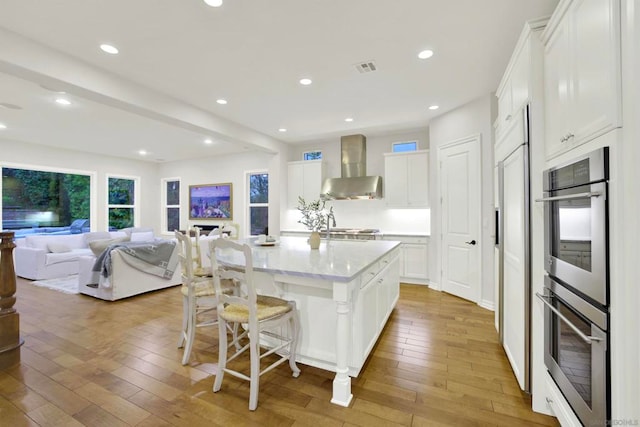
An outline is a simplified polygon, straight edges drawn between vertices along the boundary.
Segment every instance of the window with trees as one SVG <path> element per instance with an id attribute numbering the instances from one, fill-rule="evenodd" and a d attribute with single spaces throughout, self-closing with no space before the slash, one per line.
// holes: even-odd
<path id="1" fill-rule="evenodd" d="M 135 177 L 107 176 L 108 184 L 108 230 L 114 230 L 136 226 L 137 222 L 138 203 L 137 190 L 139 178 Z"/>
<path id="2" fill-rule="evenodd" d="M 318 160 L 322 159 L 322 151 L 318 150 L 313 151 L 303 152 L 303 160 Z"/>
<path id="3" fill-rule="evenodd" d="M 88 231 L 90 227 L 91 175 L 67 172 L 60 172 L 18 168 L 2 167 L 2 229 L 16 230 L 16 237 L 31 233 L 42 233 L 55 232 L 61 234 L 66 232 L 71 233 L 80 233 Z"/>
<path id="4" fill-rule="evenodd" d="M 164 213 L 162 220 L 163 224 L 163 231 L 170 233 L 180 229 L 180 216 L 181 212 L 180 207 L 180 178 L 168 178 L 162 180 Z"/>
<path id="5" fill-rule="evenodd" d="M 248 187 L 249 191 L 248 198 L 248 214 L 250 235 L 255 236 L 261 234 L 268 234 L 268 205 L 269 197 L 268 193 L 269 187 L 269 175 L 265 172 L 252 172 L 248 174 Z"/>

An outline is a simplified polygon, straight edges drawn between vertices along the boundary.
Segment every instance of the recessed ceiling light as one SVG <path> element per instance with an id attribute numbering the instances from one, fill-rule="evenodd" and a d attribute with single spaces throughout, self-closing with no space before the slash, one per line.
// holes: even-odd
<path id="1" fill-rule="evenodd" d="M 104 52 L 114 55 L 119 53 L 119 50 L 115 47 L 111 45 L 107 44 L 101 44 L 100 47 Z"/>
<path id="2" fill-rule="evenodd" d="M 353 118 L 349 117 L 347 118 L 345 118 L 345 122 L 353 122 L 354 120 Z"/>
<path id="3" fill-rule="evenodd" d="M 54 101 L 57 103 L 61 105 L 63 105 L 67 106 L 71 104 L 72 103 L 68 100 L 64 98 L 58 98 Z"/>
<path id="4" fill-rule="evenodd" d="M 212 140 L 207 138 L 207 139 L 204 140 L 204 143 L 208 145 L 213 144 L 213 141 Z"/>
<path id="5" fill-rule="evenodd" d="M 431 110 L 436 110 L 440 107 L 437 105 L 432 105 L 428 107 L 430 111 Z"/>
<path id="6" fill-rule="evenodd" d="M 278 131 L 281 132 L 287 132 L 287 129 L 285 128 L 279 128 Z"/>
<path id="7" fill-rule="evenodd" d="M 299 80 L 299 83 L 306 86 L 306 85 L 310 85 L 312 82 L 312 80 L 308 78 L 303 78 Z"/>
<path id="8" fill-rule="evenodd" d="M 0 129 L 6 129 L 7 127 L 5 124 L 1 123 L 0 124 Z"/>
<path id="9" fill-rule="evenodd" d="M 228 103 L 226 99 L 217 99 L 216 101 L 218 104 L 225 105 Z"/>
<path id="10" fill-rule="evenodd" d="M 432 57 L 434 53 L 432 50 L 423 50 L 418 54 L 418 58 L 422 59 L 426 59 Z"/>
<path id="11" fill-rule="evenodd" d="M 147 155 L 147 151 L 145 150 L 140 150 L 138 151 L 139 155 L 143 156 Z"/>
<path id="12" fill-rule="evenodd" d="M 208 6 L 215 7 L 219 7 L 223 4 L 223 0 L 204 0 L 204 1 Z"/>

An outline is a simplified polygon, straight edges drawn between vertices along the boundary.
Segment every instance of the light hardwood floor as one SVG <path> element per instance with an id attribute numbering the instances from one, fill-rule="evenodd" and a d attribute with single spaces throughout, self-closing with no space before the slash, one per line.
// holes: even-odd
<path id="1" fill-rule="evenodd" d="M 248 411 L 248 383 L 227 375 L 220 393 L 211 392 L 217 357 L 217 329 L 211 328 L 199 330 L 189 366 L 180 365 L 181 351 L 176 346 L 181 319 L 181 296 L 177 287 L 115 302 L 106 302 L 79 295 L 69 295 L 31 285 L 29 281 L 18 279 L 17 306 L 21 319 L 21 332 L 25 341 L 20 365 L 0 373 L 0 425 L 84 426 L 294 426 L 392 426 L 557 425 L 556 419 L 531 412 L 529 398 L 519 390 L 497 338 L 493 325 L 493 313 L 458 298 L 415 285 L 402 285 L 400 300 L 360 376 L 353 380 L 354 399 L 349 409 L 330 404 L 333 373 L 302 365 L 300 378 L 293 378 L 286 364 L 262 377 L 258 410 Z"/>

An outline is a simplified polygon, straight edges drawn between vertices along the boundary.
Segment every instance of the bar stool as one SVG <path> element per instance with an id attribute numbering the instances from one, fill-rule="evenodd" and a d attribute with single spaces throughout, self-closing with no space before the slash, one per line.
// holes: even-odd
<path id="1" fill-rule="evenodd" d="M 178 344 L 178 348 L 184 347 L 182 362 L 183 366 L 188 363 L 194 340 L 196 328 L 207 326 L 214 326 L 219 322 L 216 312 L 218 300 L 212 277 L 205 275 L 196 275 L 195 271 L 199 264 L 194 258 L 194 247 L 190 236 L 176 230 L 175 235 L 178 243 L 179 255 L 182 271 L 182 284 L 181 291 L 183 298 L 183 313 L 182 328 Z M 226 280 L 220 287 L 220 292 L 232 292 L 235 288 L 232 282 Z M 206 319 L 198 320 L 208 314 Z M 199 251 L 195 255 L 199 257 Z"/>
<path id="2" fill-rule="evenodd" d="M 300 371 L 295 362 L 300 326 L 295 302 L 258 294 L 255 289 L 251 248 L 245 244 L 241 244 L 225 239 L 217 239 L 210 242 L 210 253 L 214 286 L 218 294 L 219 360 L 213 391 L 218 392 L 221 388 L 224 375 L 226 373 L 250 382 L 249 410 L 257 409 L 260 376 L 288 360 L 294 377 L 299 377 Z M 228 363 L 246 351 L 250 350 L 250 375 L 226 367 Z M 217 258 L 223 253 L 226 260 L 228 256 L 237 261 L 242 260 L 243 271 L 224 264 Z M 233 325 L 242 325 L 245 329 L 243 333 L 234 337 L 229 344 L 226 331 Z M 222 293 L 224 280 L 232 280 L 237 287 L 235 295 Z M 280 358 L 261 370 L 261 359 L 276 353 Z M 229 345 L 235 346 L 236 352 L 227 359 L 227 352 Z M 243 346 L 239 341 L 247 337 L 250 341 Z M 266 341 L 270 346 L 265 348 L 265 352 L 261 351 Z M 277 333 L 275 327 L 289 333 Z"/>

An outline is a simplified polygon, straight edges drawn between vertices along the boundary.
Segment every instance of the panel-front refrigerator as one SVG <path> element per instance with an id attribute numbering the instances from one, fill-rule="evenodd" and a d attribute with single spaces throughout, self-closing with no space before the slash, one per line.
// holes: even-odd
<path id="1" fill-rule="evenodd" d="M 514 115 L 513 121 L 507 128 L 496 145 L 510 148 L 502 151 L 498 159 L 498 231 L 498 273 L 499 330 L 501 342 L 521 389 L 530 392 L 530 319 L 531 293 L 530 214 L 529 138 L 528 107 L 524 107 L 521 114 Z"/>

